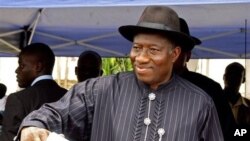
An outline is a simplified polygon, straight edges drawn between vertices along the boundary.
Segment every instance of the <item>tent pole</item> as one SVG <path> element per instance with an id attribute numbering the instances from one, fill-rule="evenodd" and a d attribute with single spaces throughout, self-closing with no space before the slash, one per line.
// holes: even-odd
<path id="1" fill-rule="evenodd" d="M 102 35 L 97 36 L 84 39 L 78 40 L 78 42 L 87 42 L 100 39 L 111 37 L 119 35 L 116 31 L 115 33 L 113 33 Z"/>
<path id="2" fill-rule="evenodd" d="M 240 30 L 237 30 L 233 31 L 225 32 L 214 35 L 209 36 L 200 38 L 200 40 L 204 41 L 213 39 L 222 37 L 227 36 L 234 34 L 239 33 L 242 31 Z"/>
<path id="3" fill-rule="evenodd" d="M 1 32 L 0 37 L 2 37 L 8 36 L 20 33 L 24 31 L 25 30 L 19 29 L 21 30 L 12 31 L 4 33 L 2 33 Z"/>
<path id="4" fill-rule="evenodd" d="M 20 52 L 20 49 L 19 49 L 11 44 L 2 39 L 0 39 L 0 42 L 6 45 L 10 48 L 16 50 L 14 51 Z"/>
<path id="5" fill-rule="evenodd" d="M 75 41 L 73 40 L 62 37 L 50 34 L 42 32 L 37 31 L 36 34 L 41 35 L 43 36 L 52 38 L 64 41 L 68 42 Z"/>
<path id="6" fill-rule="evenodd" d="M 235 58 L 240 57 L 238 55 L 231 53 L 226 52 L 213 49 L 205 47 L 200 46 L 196 46 L 195 48 L 201 50 L 209 52 L 211 52 L 224 55 L 229 56 Z"/>
<path id="7" fill-rule="evenodd" d="M 39 9 L 39 11 L 34 23 L 34 26 L 29 26 L 33 28 L 32 29 L 30 37 L 28 42 L 28 46 L 30 44 L 33 38 L 37 25 L 41 15 L 44 9 Z M 32 23 L 32 25 L 33 25 L 33 24 Z"/>
<path id="8" fill-rule="evenodd" d="M 31 30 L 32 30 L 33 26 L 34 28 L 35 20 L 33 20 L 32 24 L 29 25 L 27 29 L 28 31 Z M 39 9 L 37 14 L 38 14 L 41 13 L 44 8 L 43 9 Z M 39 15 L 35 16 L 37 17 Z"/>
<path id="9" fill-rule="evenodd" d="M 77 43 L 75 41 L 71 41 L 71 42 L 61 44 L 49 46 L 53 49 L 63 48 L 69 46 L 74 45 Z"/>
<path id="10" fill-rule="evenodd" d="M 244 31 L 245 35 L 245 43 L 244 41 L 245 49 L 245 61 L 247 58 L 246 59 L 247 51 L 247 19 L 245 19 L 245 33 Z"/>
<path id="11" fill-rule="evenodd" d="M 247 75 L 246 71 L 247 73 L 247 19 L 245 19 L 245 33 L 244 31 L 245 35 L 245 39 L 244 43 L 245 47 L 245 74 L 244 73 L 246 79 L 247 77 L 246 74 Z M 247 85 L 248 87 L 247 83 L 248 83 L 247 79 L 245 81 L 245 97 L 247 97 Z"/>

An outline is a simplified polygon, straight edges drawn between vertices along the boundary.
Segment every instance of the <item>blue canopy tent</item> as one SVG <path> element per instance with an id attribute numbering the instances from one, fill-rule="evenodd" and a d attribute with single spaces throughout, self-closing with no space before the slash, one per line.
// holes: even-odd
<path id="1" fill-rule="evenodd" d="M 191 34 L 199 38 L 203 41 L 202 45 L 195 47 L 192 58 L 250 58 L 250 51 L 249 46 L 250 40 L 248 23 L 250 20 L 249 8 L 250 10 L 250 1 L 246 0 L 227 0 L 223 1 L 213 0 L 207 0 L 200 2 L 193 0 L 181 0 L 177 1 L 171 0 L 166 1 L 162 0 L 156 0 L 152 1 L 146 0 L 135 0 L 131 1 L 127 0 L 112 0 L 108 1 L 98 0 L 93 1 L 91 0 L 64 0 L 66 1 L 55 0 L 51 1 L 47 0 L 0 0 L 0 56 L 15 56 L 25 44 L 36 42 L 44 42 L 51 46 L 57 56 L 78 56 L 84 50 L 95 50 L 105 57 L 122 57 L 127 56 L 130 50 L 131 43 L 121 37 L 116 29 L 121 25 L 136 24 L 139 17 L 145 6 L 150 5 L 167 5 L 173 8 L 182 17 L 187 21 L 190 27 Z"/>

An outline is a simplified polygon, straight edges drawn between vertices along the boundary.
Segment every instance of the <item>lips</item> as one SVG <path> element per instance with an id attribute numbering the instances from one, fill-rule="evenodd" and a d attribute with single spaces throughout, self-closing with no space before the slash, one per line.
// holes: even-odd
<path id="1" fill-rule="evenodd" d="M 19 82 L 20 80 L 20 79 L 17 75 L 16 77 L 16 81 Z"/>
<path id="2" fill-rule="evenodd" d="M 151 67 L 141 66 L 135 66 L 135 69 L 137 73 L 145 73 L 149 72 L 152 68 Z"/>

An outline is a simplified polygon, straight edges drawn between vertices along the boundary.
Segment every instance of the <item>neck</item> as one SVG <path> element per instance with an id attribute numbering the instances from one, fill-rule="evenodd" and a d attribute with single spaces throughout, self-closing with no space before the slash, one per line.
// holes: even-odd
<path id="1" fill-rule="evenodd" d="M 224 90 L 229 93 L 239 93 L 239 89 L 241 88 L 237 87 L 226 87 L 228 86 L 224 87 Z"/>
<path id="2" fill-rule="evenodd" d="M 159 86 L 165 83 L 168 83 L 172 78 L 173 74 L 169 76 L 168 75 L 167 79 L 166 79 L 163 81 L 159 83 L 151 84 L 150 83 L 150 87 L 152 90 L 156 90 L 160 87 Z"/>
<path id="3" fill-rule="evenodd" d="M 239 92 L 236 90 L 228 88 L 226 88 L 224 89 L 227 99 L 234 105 L 236 103 L 241 96 Z"/>

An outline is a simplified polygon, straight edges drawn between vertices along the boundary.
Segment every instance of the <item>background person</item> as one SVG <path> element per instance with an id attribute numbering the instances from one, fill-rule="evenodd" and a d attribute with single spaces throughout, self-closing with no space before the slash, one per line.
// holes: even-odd
<path id="1" fill-rule="evenodd" d="M 4 84 L 0 83 L 0 113 L 2 110 L 3 112 L 5 108 L 6 98 L 7 98 L 6 94 L 7 88 Z"/>
<path id="2" fill-rule="evenodd" d="M 85 51 L 81 53 L 77 62 L 77 66 L 75 68 L 75 73 L 77 77 L 79 83 L 80 82 L 87 80 L 85 79 L 94 78 L 102 75 L 103 71 L 102 70 L 102 61 L 101 57 L 97 52 L 91 51 Z"/>
<path id="3" fill-rule="evenodd" d="M 199 73 L 193 72 L 188 70 L 187 66 L 187 62 L 191 59 L 191 53 L 192 49 L 196 46 L 187 46 L 183 45 L 185 46 L 185 50 L 183 50 L 174 65 L 174 71 L 183 78 L 191 82 L 206 92 L 213 100 L 215 104 L 216 108 L 218 114 L 224 137 L 225 140 L 231 140 L 234 134 L 236 127 L 235 121 L 229 105 L 227 101 L 223 95 L 223 91 L 219 83 Z M 201 42 L 198 38 L 191 36 L 189 30 L 188 25 L 184 19 L 180 18 L 180 21 L 181 31 L 188 35 L 194 40 L 196 45 L 202 44 L 201 43 Z"/>
<path id="4" fill-rule="evenodd" d="M 67 90 L 59 86 L 53 79 L 51 75 L 53 70 L 55 60 L 55 56 L 50 47 L 45 44 L 41 43 L 34 43 L 25 47 L 20 53 L 18 57 L 18 62 L 19 66 L 17 67 L 16 72 L 17 76 L 16 76 L 19 87 L 24 89 L 18 92 L 10 94 L 7 99 L 5 110 L 3 114 L 3 132 L 0 138 L 1 141 L 13 141 L 13 139 L 16 135 L 18 131 L 20 125 L 22 121 L 25 117 L 27 115 L 34 110 L 38 109 L 42 104 L 56 101 L 60 99 L 67 91 Z"/>
<path id="5" fill-rule="evenodd" d="M 7 97 L 6 94 L 7 88 L 4 84 L 0 83 L 0 136 L 2 131 L 2 126 L 3 112 L 4 111 Z"/>
<path id="6" fill-rule="evenodd" d="M 241 96 L 240 92 L 239 92 L 241 84 L 245 82 L 245 69 L 240 63 L 234 62 L 233 62 L 226 67 L 225 72 L 223 78 L 225 86 L 224 89 L 224 93 L 230 105 L 235 119 L 237 124 L 240 128 L 246 128 L 250 129 L 250 100 Z"/>

